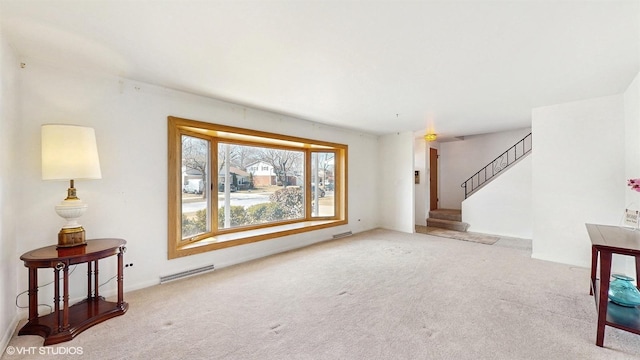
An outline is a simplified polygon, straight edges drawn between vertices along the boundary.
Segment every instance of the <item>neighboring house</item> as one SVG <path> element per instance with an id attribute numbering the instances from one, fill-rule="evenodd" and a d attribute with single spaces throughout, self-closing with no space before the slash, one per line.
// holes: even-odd
<path id="1" fill-rule="evenodd" d="M 235 185 L 239 189 L 241 190 L 250 188 L 250 174 L 247 172 L 235 167 L 230 167 L 231 184 Z M 218 184 L 225 184 L 226 172 L 226 168 L 222 168 L 218 173 Z"/>
<path id="2" fill-rule="evenodd" d="M 263 161 L 258 162 L 254 163 L 247 166 L 247 171 L 253 175 L 253 182 L 255 187 L 263 186 L 282 185 L 278 183 L 278 180 L 274 170 L 273 166 Z M 297 185 L 298 181 L 296 176 L 287 176 L 288 181 L 288 185 Z"/>
<path id="3" fill-rule="evenodd" d="M 183 166 L 182 177 L 182 183 L 183 191 L 189 193 L 202 193 L 205 187 L 206 182 L 201 171 L 196 169 L 187 169 Z M 231 167 L 230 176 L 231 174 L 231 183 L 238 189 L 250 189 L 250 174 L 235 167 Z M 218 184 L 223 186 L 225 183 L 226 173 L 226 169 L 224 168 L 218 172 Z"/>
<path id="4" fill-rule="evenodd" d="M 258 162 L 254 163 L 247 166 L 247 171 L 253 175 L 253 180 L 254 186 L 264 186 L 275 185 L 276 182 L 275 175 L 273 168 L 274 167 L 263 161 Z"/>
<path id="5" fill-rule="evenodd" d="M 205 186 L 205 182 L 201 171 L 196 169 L 188 169 L 183 166 L 182 171 L 182 184 L 183 192 L 188 193 L 194 193 L 201 194 L 204 190 Z"/>

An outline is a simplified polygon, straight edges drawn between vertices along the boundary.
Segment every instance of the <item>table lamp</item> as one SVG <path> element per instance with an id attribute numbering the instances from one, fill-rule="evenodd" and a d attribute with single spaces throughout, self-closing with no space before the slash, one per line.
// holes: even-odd
<path id="1" fill-rule="evenodd" d="M 67 221 L 58 234 L 58 247 L 72 247 L 86 244 L 84 228 L 78 223 L 78 219 L 83 215 L 88 205 L 77 197 L 74 185 L 74 180 L 91 179 L 101 179 L 101 173 L 94 129 L 89 127 L 71 125 L 49 124 L 41 126 L 42 146 L 42 180 L 67 180 L 71 182 L 67 194 L 67 198 L 55 207 L 56 213 Z"/>

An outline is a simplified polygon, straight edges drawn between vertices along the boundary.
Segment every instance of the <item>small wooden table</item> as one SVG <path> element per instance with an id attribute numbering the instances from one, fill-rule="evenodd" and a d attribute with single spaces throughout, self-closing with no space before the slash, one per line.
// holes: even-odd
<path id="1" fill-rule="evenodd" d="M 77 335 L 90 327 L 110 318 L 124 314 L 128 308 L 128 304 L 123 301 L 123 257 L 126 241 L 122 239 L 96 239 L 87 241 L 88 244 L 69 248 L 58 248 L 54 245 L 33 250 L 23 254 L 20 258 L 29 271 L 29 314 L 28 321 L 20 330 L 18 335 L 38 335 L 44 338 L 44 345 L 51 345 L 71 340 Z M 106 301 L 103 297 L 99 296 L 98 260 L 109 257 L 117 254 L 117 302 Z M 42 316 L 38 316 L 38 286 L 37 273 L 39 268 L 54 268 L 54 308 L 52 313 Z M 69 266 L 87 262 L 88 293 L 87 298 L 76 304 L 69 306 Z M 60 306 L 60 271 L 63 275 L 62 300 L 62 310 Z"/>
<path id="2" fill-rule="evenodd" d="M 631 256 L 635 257 L 636 280 L 640 279 L 640 230 L 634 230 L 617 226 L 585 224 L 592 243 L 591 286 L 590 294 L 594 296 L 598 315 L 596 345 L 602 347 L 604 339 L 605 327 L 607 325 L 640 335 L 640 309 L 636 307 L 624 307 L 608 301 L 608 294 L 611 275 L 612 254 L 618 254 Z M 598 259 L 600 263 L 599 279 L 596 278 Z"/>

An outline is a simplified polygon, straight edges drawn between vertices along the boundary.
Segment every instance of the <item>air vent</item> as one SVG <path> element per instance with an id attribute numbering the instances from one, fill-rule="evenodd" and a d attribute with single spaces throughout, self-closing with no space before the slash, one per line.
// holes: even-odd
<path id="1" fill-rule="evenodd" d="M 352 235 L 352 231 L 342 233 L 333 235 L 333 239 L 337 239 L 347 237 Z"/>
<path id="2" fill-rule="evenodd" d="M 173 274 L 160 277 L 160 284 L 179 279 L 198 274 L 214 270 L 214 264 L 210 265 L 181 272 Z"/>

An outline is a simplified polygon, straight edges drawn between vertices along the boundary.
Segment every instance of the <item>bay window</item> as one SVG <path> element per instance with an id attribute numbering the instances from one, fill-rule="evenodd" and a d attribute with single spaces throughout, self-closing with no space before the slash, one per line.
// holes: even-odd
<path id="1" fill-rule="evenodd" d="M 173 258 L 317 229 L 347 224 L 347 186 L 347 145 L 232 127 L 173 117 L 168 117 L 169 177 L 169 237 L 168 242 L 169 258 Z"/>

